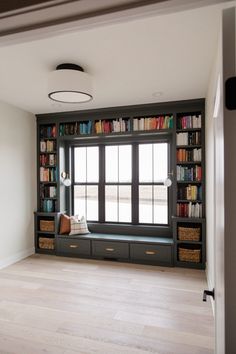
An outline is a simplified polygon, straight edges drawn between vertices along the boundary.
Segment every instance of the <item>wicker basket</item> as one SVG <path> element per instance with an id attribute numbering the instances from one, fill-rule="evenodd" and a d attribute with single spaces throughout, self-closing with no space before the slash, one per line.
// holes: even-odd
<path id="1" fill-rule="evenodd" d="M 200 263 L 201 259 L 201 251 L 200 249 L 196 249 L 188 248 L 185 246 L 179 246 L 178 251 L 179 261 L 188 262 Z"/>
<path id="2" fill-rule="evenodd" d="M 179 225 L 178 230 L 178 239 L 182 241 L 200 241 L 200 237 L 201 231 L 200 227 L 194 228 L 184 227 L 180 227 Z"/>
<path id="3" fill-rule="evenodd" d="M 51 238 L 39 237 L 39 248 L 41 249 L 45 249 L 54 250 L 54 239 Z"/>
<path id="4" fill-rule="evenodd" d="M 53 232 L 54 232 L 55 228 L 55 225 L 53 220 L 40 220 L 40 231 Z"/>

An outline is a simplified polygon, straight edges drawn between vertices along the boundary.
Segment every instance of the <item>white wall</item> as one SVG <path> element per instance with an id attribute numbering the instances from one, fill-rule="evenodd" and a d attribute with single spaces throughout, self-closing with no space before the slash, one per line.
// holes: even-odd
<path id="1" fill-rule="evenodd" d="M 215 55 L 209 82 L 206 100 L 206 170 L 206 218 L 207 222 L 206 226 L 207 240 L 207 266 L 206 270 L 209 288 L 211 289 L 215 287 L 215 225 L 215 142 L 214 144 L 215 120 L 216 118 L 213 117 L 215 105 L 215 100 L 218 80 L 219 76 L 222 81 L 222 52 L 221 37 L 219 34 L 219 39 L 217 49 Z"/>
<path id="2" fill-rule="evenodd" d="M 36 121 L 34 115 L 4 103 L 0 103 L 0 268 L 5 266 L 25 257 L 34 252 L 34 232 L 33 211 L 36 210 Z"/>

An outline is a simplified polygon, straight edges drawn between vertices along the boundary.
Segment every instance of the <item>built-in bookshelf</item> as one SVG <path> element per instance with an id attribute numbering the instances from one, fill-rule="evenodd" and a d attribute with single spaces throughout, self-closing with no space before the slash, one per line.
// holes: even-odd
<path id="1" fill-rule="evenodd" d="M 129 117 L 98 119 L 90 119 L 86 121 L 79 121 L 64 123 L 60 123 L 59 128 L 59 137 L 70 136 L 95 136 L 104 135 L 129 133 L 146 131 L 153 132 L 163 130 L 171 130 L 173 127 L 173 115 L 170 114 L 166 115 L 157 115 L 137 117 Z"/>
<path id="2" fill-rule="evenodd" d="M 59 215 L 59 213 L 40 212 L 36 212 L 35 215 L 35 248 L 37 253 L 55 254 L 56 250 L 56 239 L 55 237 L 58 231 Z"/>
<path id="3" fill-rule="evenodd" d="M 183 266 L 201 268 L 205 268 L 205 221 L 204 217 L 205 207 L 205 198 L 204 194 L 205 190 L 204 171 L 204 113 L 202 109 L 200 111 L 177 113 L 176 118 L 176 185 L 176 194 L 175 198 L 176 204 L 176 211 L 173 220 L 173 230 L 175 242 L 175 264 L 179 266 Z"/>
<path id="4" fill-rule="evenodd" d="M 57 134 L 56 123 L 54 124 L 44 124 L 39 126 L 39 144 L 38 148 L 39 154 L 38 166 L 39 171 L 38 176 L 38 210 L 41 212 L 46 212 L 51 213 L 57 211 L 58 184 L 58 174 L 57 151 Z"/>
<path id="5" fill-rule="evenodd" d="M 174 240 L 174 265 L 198 268 L 205 268 L 205 171 L 204 120 L 204 100 L 192 100 L 179 102 L 99 109 L 95 110 L 38 115 L 38 212 L 35 217 L 36 233 L 36 248 L 39 252 L 54 253 L 54 249 L 41 249 L 45 240 L 45 247 L 55 247 L 55 242 L 50 240 L 56 236 L 56 230 L 48 232 L 40 230 L 40 220 L 53 221 L 58 225 L 57 213 L 71 210 L 71 190 L 63 185 L 61 178 L 62 172 L 71 173 L 70 166 L 70 145 L 117 141 L 136 141 L 137 137 L 141 141 L 145 141 L 158 139 L 170 142 L 170 162 L 169 171 L 173 171 L 172 185 L 168 190 L 170 208 L 169 213 L 171 222 L 166 228 L 156 227 L 156 238 L 160 235 Z M 100 230 L 105 233 L 105 226 L 99 225 Z M 123 227 L 124 233 L 130 228 Z M 186 260 L 189 252 L 190 258 Z"/>

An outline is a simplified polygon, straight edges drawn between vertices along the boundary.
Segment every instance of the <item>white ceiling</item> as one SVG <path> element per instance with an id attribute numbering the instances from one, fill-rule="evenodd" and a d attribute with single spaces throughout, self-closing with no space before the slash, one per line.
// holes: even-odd
<path id="1" fill-rule="evenodd" d="M 187 99 L 205 97 L 210 72 L 216 48 L 220 24 L 221 5 L 217 5 L 199 9 L 171 14 L 151 17 L 101 26 L 53 37 L 20 44 L 16 44 L 0 48 L 1 65 L 0 70 L 0 100 L 10 103 L 30 112 L 39 113 L 66 111 L 115 106 Z M 89 103 L 68 105 L 53 102 L 47 96 L 47 81 L 48 75 L 59 63 L 70 62 L 81 65 L 85 71 L 91 74 L 94 80 L 94 99 Z M 155 92 L 163 92 L 161 96 L 152 97 Z"/>

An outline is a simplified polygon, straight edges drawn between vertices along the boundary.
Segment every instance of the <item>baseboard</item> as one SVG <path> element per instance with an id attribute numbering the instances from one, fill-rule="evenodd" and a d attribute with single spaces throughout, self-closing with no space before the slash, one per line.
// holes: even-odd
<path id="1" fill-rule="evenodd" d="M 210 290 L 212 290 L 214 287 L 211 280 L 208 275 L 208 266 L 206 263 L 206 270 L 205 270 L 207 282 L 208 288 Z M 210 298 L 212 309 L 213 314 L 215 317 L 215 302 L 211 296 Z"/>
<path id="2" fill-rule="evenodd" d="M 2 260 L 0 260 L 0 269 L 2 269 L 15 263 L 35 253 L 35 248 L 31 248 L 24 251 L 19 252 L 15 254 L 12 256 L 6 258 Z"/>

